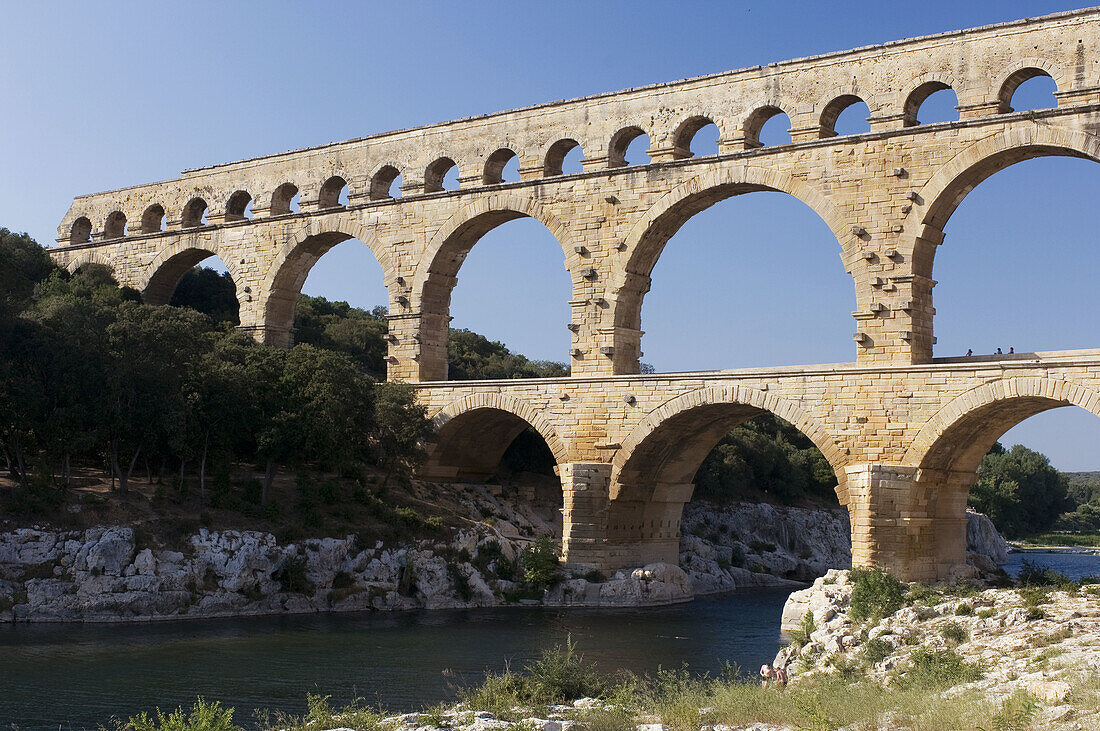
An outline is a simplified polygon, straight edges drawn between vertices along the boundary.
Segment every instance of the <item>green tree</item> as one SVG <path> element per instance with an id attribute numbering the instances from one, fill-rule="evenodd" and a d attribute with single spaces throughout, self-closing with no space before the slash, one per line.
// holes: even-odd
<path id="1" fill-rule="evenodd" d="M 490 340 L 484 336 L 465 329 L 451 329 L 448 342 L 448 380 L 466 380 L 555 377 L 569 375 L 569 369 L 565 364 L 549 361 L 532 361 L 521 355 L 513 353 L 500 342 Z"/>
<path id="2" fill-rule="evenodd" d="M 332 302 L 322 297 L 300 296 L 295 313 L 295 336 L 296 342 L 343 353 L 353 360 L 361 371 L 379 379 L 384 378 L 386 373 L 385 357 L 388 347 L 385 338 L 388 328 L 385 307 L 377 307 L 370 311 L 352 307 L 347 302 Z"/>
<path id="3" fill-rule="evenodd" d="M 217 322 L 230 324 L 235 326 L 239 324 L 239 303 L 237 299 L 235 285 L 228 272 L 220 273 L 211 268 L 196 266 L 185 273 L 178 284 L 170 302 L 174 306 L 191 308 L 207 315 Z"/>
<path id="4" fill-rule="evenodd" d="M 170 436 L 185 417 L 184 381 L 203 351 L 209 347 L 212 325 L 210 319 L 189 309 L 149 306 L 124 301 L 115 310 L 115 318 L 105 330 L 108 361 L 101 387 L 106 404 L 102 418 L 106 432 L 108 461 L 123 493 L 128 490 L 128 482 L 142 452 L 170 440 Z"/>
<path id="5" fill-rule="evenodd" d="M 314 461 L 333 468 L 342 468 L 369 457 L 369 436 L 374 418 L 371 383 L 346 355 L 300 344 L 288 352 L 282 362 L 278 378 L 258 377 L 255 382 L 265 384 L 264 407 L 260 412 L 257 445 L 258 455 L 265 468 L 261 502 L 266 504 L 277 465 L 295 466 Z M 278 360 L 276 355 L 262 365 L 267 368 Z"/>
<path id="6" fill-rule="evenodd" d="M 421 445 L 434 433 L 433 423 L 427 417 L 425 408 L 416 402 L 415 393 L 411 387 L 400 383 L 388 382 L 375 385 L 375 398 L 376 423 L 373 436 L 375 459 L 388 477 L 390 473 L 397 471 L 408 473 L 420 463 L 424 456 Z"/>
<path id="7" fill-rule="evenodd" d="M 763 492 L 774 499 L 788 502 L 806 498 L 834 500 L 837 479 L 831 466 L 814 444 L 792 425 L 770 414 L 762 414 L 730 431 L 707 456 L 696 474 L 695 483 L 700 495 L 719 499 L 744 498 Z"/>
<path id="8" fill-rule="evenodd" d="M 998 442 L 984 458 L 977 471 L 979 479 L 971 489 L 968 501 L 973 508 L 987 515 L 1002 534 L 1010 538 L 1049 530 L 1061 513 L 1072 505 L 1068 502 L 1065 477 L 1051 466 L 1047 457 L 1018 444 L 1006 451 Z"/>

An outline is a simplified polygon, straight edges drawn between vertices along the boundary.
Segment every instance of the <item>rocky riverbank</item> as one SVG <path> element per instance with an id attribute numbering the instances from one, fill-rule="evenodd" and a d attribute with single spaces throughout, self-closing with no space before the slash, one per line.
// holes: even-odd
<path id="1" fill-rule="evenodd" d="M 784 608 L 783 625 L 796 639 L 775 658 L 775 665 L 787 667 L 794 685 L 818 676 L 858 674 L 886 686 L 902 686 L 923 674 L 940 673 L 957 681 L 941 692 L 945 699 L 970 692 L 1002 705 L 1012 697 L 1023 698 L 1040 708 L 1034 719 L 1035 727 L 1100 728 L 1100 706 L 1081 707 L 1080 700 L 1098 687 L 1095 681 L 1100 675 L 1100 584 L 1026 587 L 978 590 L 967 586 L 933 589 L 917 586 L 908 587 L 906 605 L 881 617 L 864 618 L 852 610 L 854 587 L 850 572 L 831 570 L 807 589 L 793 593 Z"/>
<path id="2" fill-rule="evenodd" d="M 388 546 L 376 541 L 365 545 L 363 536 L 308 539 L 280 545 L 272 534 L 253 531 L 198 531 L 174 550 L 154 545 L 129 526 L 110 526 L 70 532 L 28 527 L 0 534 L 0 622 L 115 621 L 338 611 L 429 609 L 495 606 L 512 603 L 532 603 L 550 606 L 642 606 L 687 601 L 694 596 L 748 587 L 798 584 L 851 561 L 847 517 L 843 510 L 806 509 L 757 504 L 715 505 L 703 502 L 689 504 L 684 513 L 680 566 L 655 564 L 608 575 L 565 576 L 546 591 L 535 591 L 523 581 L 520 553 L 540 535 L 560 535 L 560 516 L 551 509 L 480 486 L 467 486 L 461 496 L 471 515 L 466 525 L 443 538 Z"/>

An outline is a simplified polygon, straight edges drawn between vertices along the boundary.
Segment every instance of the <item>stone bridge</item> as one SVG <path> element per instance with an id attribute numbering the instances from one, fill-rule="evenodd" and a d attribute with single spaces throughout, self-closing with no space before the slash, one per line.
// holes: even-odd
<path id="1" fill-rule="evenodd" d="M 213 253 L 224 261 L 236 285 L 242 327 L 270 345 L 290 345 L 296 298 L 312 265 L 332 246 L 354 237 L 369 247 L 381 265 L 389 295 L 388 377 L 415 383 L 442 426 L 425 476 L 463 480 L 491 473 L 511 438 L 530 424 L 542 434 L 556 456 L 565 494 L 567 561 L 606 568 L 675 557 L 680 511 L 699 463 L 729 427 L 765 409 L 788 419 L 818 444 L 838 474 L 840 499 L 851 510 L 855 563 L 888 566 L 913 579 L 946 576 L 963 560 L 963 504 L 981 454 L 1008 428 L 1040 410 L 1074 403 L 1098 414 L 1097 351 L 1029 354 L 995 360 L 933 360 L 933 263 L 947 221 L 968 192 L 993 173 L 1031 157 L 1057 155 L 1100 160 L 1100 9 L 1094 8 L 812 57 L 421 127 L 184 172 L 174 180 L 78 197 L 61 223 L 54 258 L 72 271 L 91 261 L 110 265 L 121 283 L 139 288 L 149 303 L 167 303 L 184 272 Z M 638 376 L 642 342 L 641 306 L 665 242 L 693 215 L 730 196 L 761 190 L 784 192 L 803 201 L 830 226 L 855 293 L 853 364 L 650 376 Z M 519 217 L 534 217 L 555 234 L 572 280 L 570 379 L 446 383 L 449 299 L 466 254 L 488 230 Z M 1057 85 L 1055 108 L 1015 113 L 1010 105 L 1017 86 L 1036 76 L 1050 76 Z M 948 87 L 957 94 L 959 121 L 921 125 L 917 112 L 928 95 Z M 837 136 L 834 126 L 841 111 L 862 100 L 870 110 L 869 133 Z M 762 147 L 759 136 L 764 122 L 782 111 L 791 119 L 791 143 Z M 692 136 L 712 122 L 720 131 L 717 155 L 691 156 Z M 649 164 L 627 166 L 624 151 L 642 133 L 650 139 Z M 577 146 L 583 151 L 582 172 L 563 175 L 562 160 Z M 501 171 L 517 157 L 520 180 L 504 182 Z M 443 176 L 456 166 L 459 189 L 443 190 Z"/>

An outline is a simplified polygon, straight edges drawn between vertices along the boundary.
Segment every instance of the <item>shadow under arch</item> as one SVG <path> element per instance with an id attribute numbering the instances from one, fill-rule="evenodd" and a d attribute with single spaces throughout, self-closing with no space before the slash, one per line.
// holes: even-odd
<path id="1" fill-rule="evenodd" d="M 146 269 L 138 283 L 144 302 L 153 305 L 168 305 L 179 283 L 186 273 L 199 263 L 213 256 L 217 256 L 225 264 L 231 278 L 238 287 L 241 280 L 230 259 L 221 255 L 215 247 L 208 248 L 200 244 L 193 243 L 186 238 L 161 250 Z"/>
<path id="2" fill-rule="evenodd" d="M 747 166 L 706 173 L 688 180 L 659 199 L 638 219 L 625 238 L 626 265 L 616 270 L 611 288 L 614 298 L 614 323 L 615 327 L 614 358 L 616 374 L 638 373 L 641 348 L 641 315 L 643 300 L 651 285 L 650 275 L 667 243 L 689 219 L 723 200 L 746 193 L 765 191 L 786 193 L 806 205 L 826 223 L 838 242 L 844 267 L 849 273 L 859 250 L 859 240 L 855 238 L 850 225 L 821 192 L 787 174 L 764 168 Z M 857 305 L 863 295 L 856 289 Z"/>
<path id="3" fill-rule="evenodd" d="M 565 462 L 567 455 L 566 446 L 552 425 L 533 408 L 521 400 L 497 393 L 483 393 L 470 395 L 449 403 L 434 416 L 436 435 L 427 449 L 427 459 L 417 471 L 418 477 L 427 480 L 452 481 L 482 481 L 494 475 L 507 449 L 520 434 L 529 428 L 534 429 L 546 443 L 557 465 Z"/>
<path id="4" fill-rule="evenodd" d="M 926 578 L 942 578 L 966 563 L 966 507 L 969 491 L 977 480 L 976 471 L 986 453 L 1009 429 L 1037 414 L 1060 407 L 1077 406 L 1100 417 L 1100 392 L 1069 380 L 1040 377 L 1013 377 L 985 383 L 959 395 L 939 410 L 920 430 L 906 452 L 902 463 L 915 468 L 915 479 L 906 511 L 927 523 L 927 527 L 915 536 L 909 552 L 911 558 L 934 568 Z"/>
<path id="5" fill-rule="evenodd" d="M 260 301 L 262 312 L 263 339 L 266 344 L 282 347 L 292 346 L 292 332 L 297 301 L 309 272 L 319 259 L 336 245 L 351 239 L 357 239 L 369 249 L 382 269 L 384 281 L 388 284 L 393 275 L 389 254 L 367 227 L 347 220 L 327 220 L 322 222 L 312 219 L 310 228 L 287 240 L 279 249 L 260 286 Z"/>
<path id="6" fill-rule="evenodd" d="M 451 216 L 432 238 L 422 256 L 413 279 L 412 290 L 420 308 L 420 372 L 422 381 L 441 381 L 447 379 L 447 347 L 451 294 L 457 282 L 457 275 L 468 253 L 484 235 L 504 223 L 526 217 L 535 219 L 548 229 L 562 248 L 566 270 L 571 256 L 576 256 L 569 243 L 570 235 L 564 223 L 538 204 L 518 196 L 496 195 L 463 206 Z"/>
<path id="7" fill-rule="evenodd" d="M 770 413 L 785 420 L 794 426 L 820 450 L 832 468 L 838 480 L 836 491 L 841 505 L 848 506 L 848 497 L 844 479 L 844 456 L 822 427 L 792 402 L 756 389 L 740 386 L 704 388 L 682 395 L 653 410 L 624 440 L 612 462 L 607 529 L 609 559 L 614 567 L 643 565 L 655 561 L 678 564 L 681 518 L 684 506 L 694 494 L 694 478 L 705 458 L 731 429 L 761 414 Z"/>

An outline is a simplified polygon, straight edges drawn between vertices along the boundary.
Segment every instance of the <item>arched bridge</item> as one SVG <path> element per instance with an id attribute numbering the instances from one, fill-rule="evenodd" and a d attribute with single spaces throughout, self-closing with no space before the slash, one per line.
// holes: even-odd
<path id="1" fill-rule="evenodd" d="M 213 253 L 225 262 L 236 284 L 242 327 L 275 346 L 290 344 L 295 302 L 310 268 L 333 245 L 356 237 L 372 250 L 383 270 L 389 295 L 389 377 L 415 383 L 441 425 L 425 477 L 466 480 L 492 473 L 509 441 L 529 425 L 543 434 L 557 461 L 565 496 L 567 561 L 607 568 L 675 557 L 680 513 L 701 460 L 730 427 L 762 411 L 776 412 L 818 444 L 838 475 L 840 497 L 851 513 L 855 563 L 884 565 L 914 579 L 947 576 L 964 560 L 964 503 L 978 462 L 997 436 L 1034 413 L 1070 403 L 1100 414 L 1100 351 L 1025 354 L 995 359 L 932 359 L 934 262 L 946 222 L 969 191 L 992 174 L 1026 158 L 1057 155 L 1100 160 L 1100 10 L 1095 8 L 903 41 L 421 127 L 184 172 L 178 179 L 78 197 L 61 223 L 55 259 L 72 270 L 90 261 L 109 265 L 121 283 L 139 288 L 149 303 L 166 303 L 186 270 Z M 854 362 L 842 365 L 651 376 L 638 375 L 642 341 L 641 305 L 665 242 L 692 216 L 724 198 L 759 190 L 782 191 L 806 203 L 830 226 L 854 291 Z M 463 260 L 484 233 L 521 216 L 536 218 L 556 236 L 572 281 L 570 379 L 445 383 L 450 296 Z M 1017 86 L 1036 75 L 1054 79 L 1056 108 L 1015 113 L 1010 105 Z M 956 93 L 960 120 L 922 126 L 916 114 L 925 97 L 947 87 Z M 866 134 L 836 135 L 835 123 L 842 110 L 862 100 L 870 112 Z M 790 144 L 761 146 L 760 127 L 780 111 L 791 119 Z M 717 155 L 691 156 L 691 138 L 711 122 L 721 131 Z M 626 165 L 625 148 L 643 133 L 650 139 L 649 164 Z M 563 174 L 563 159 L 578 146 L 584 152 L 580 172 Z M 503 182 L 502 170 L 517 158 L 520 180 Z M 459 188 L 443 190 L 444 174 L 457 166 Z"/>

